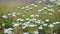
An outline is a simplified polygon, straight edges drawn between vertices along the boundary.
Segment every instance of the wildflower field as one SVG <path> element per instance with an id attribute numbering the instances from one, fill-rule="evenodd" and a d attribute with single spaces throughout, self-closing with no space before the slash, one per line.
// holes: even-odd
<path id="1" fill-rule="evenodd" d="M 8 8 L 4 7 L 0 5 L 0 34 L 60 34 L 60 2 L 59 1 L 51 0 L 49 1 L 52 2 L 52 5 L 46 5 L 44 1 L 38 1 L 35 5 L 34 3 L 26 5 L 20 6 L 22 5 L 18 5 L 11 7 L 13 8 L 10 7 Z M 11 8 L 12 9 L 8 9 L 10 8 Z M 7 7 L 8 7 L 8 6 L 7 5 Z"/>

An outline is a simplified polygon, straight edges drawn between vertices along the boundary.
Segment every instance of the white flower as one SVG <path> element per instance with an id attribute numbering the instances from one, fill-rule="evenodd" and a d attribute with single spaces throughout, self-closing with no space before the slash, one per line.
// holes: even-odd
<path id="1" fill-rule="evenodd" d="M 30 34 L 28 32 L 24 32 L 23 34 Z"/>
<path id="2" fill-rule="evenodd" d="M 35 16 L 39 17 L 39 15 L 37 13 Z"/>
<path id="3" fill-rule="evenodd" d="M 16 23 L 12 26 L 15 27 L 17 27 L 21 24 Z"/>
<path id="4" fill-rule="evenodd" d="M 54 25 L 56 25 L 56 22 L 53 22 Z"/>
<path id="5" fill-rule="evenodd" d="M 56 34 L 58 33 L 54 33 L 52 34 Z"/>
<path id="6" fill-rule="evenodd" d="M 7 15 L 12 15 L 10 13 Z"/>
<path id="7" fill-rule="evenodd" d="M 17 8 L 19 9 L 21 7 L 18 6 Z"/>
<path id="8" fill-rule="evenodd" d="M 27 27 L 25 26 L 23 27 L 21 28 L 24 29 Z"/>
<path id="9" fill-rule="evenodd" d="M 37 2 L 40 3 L 42 3 L 42 1 Z"/>
<path id="10" fill-rule="evenodd" d="M 57 0 L 50 0 L 50 2 L 55 1 Z"/>
<path id="11" fill-rule="evenodd" d="M 55 26 L 52 24 L 49 25 L 50 29 L 51 28 Z"/>
<path id="12" fill-rule="evenodd" d="M 34 7 L 39 7 L 36 5 L 34 5 Z"/>
<path id="13" fill-rule="evenodd" d="M 57 4 L 58 5 L 60 5 L 59 1 Z"/>
<path id="14" fill-rule="evenodd" d="M 47 7 L 43 7 L 43 9 L 49 9 Z"/>
<path id="15" fill-rule="evenodd" d="M 24 7 L 27 8 L 29 8 L 29 6 Z"/>
<path id="16" fill-rule="evenodd" d="M 12 15 L 14 17 L 16 17 L 16 12 L 13 12 Z"/>
<path id="17" fill-rule="evenodd" d="M 31 7 L 28 9 L 33 9 Z"/>
<path id="18" fill-rule="evenodd" d="M 32 27 L 34 27 L 38 25 L 31 24 L 27 26 Z"/>
<path id="19" fill-rule="evenodd" d="M 4 22 L 2 25 L 3 26 L 5 26 Z"/>
<path id="20" fill-rule="evenodd" d="M 60 12 L 60 10 L 57 11 Z"/>
<path id="21" fill-rule="evenodd" d="M 49 19 L 44 20 L 47 22 L 49 22 Z"/>
<path id="22" fill-rule="evenodd" d="M 25 9 L 25 7 L 22 7 L 22 9 Z"/>
<path id="23" fill-rule="evenodd" d="M 30 17 L 34 17 L 34 14 L 33 14 L 31 15 L 30 16 Z"/>
<path id="24" fill-rule="evenodd" d="M 17 13 L 18 16 L 20 13 Z"/>
<path id="25" fill-rule="evenodd" d="M 12 31 L 10 31 L 7 29 L 5 29 L 4 32 L 4 34 L 12 34 Z"/>
<path id="26" fill-rule="evenodd" d="M 31 4 L 33 6 L 36 4 Z"/>
<path id="27" fill-rule="evenodd" d="M 26 18 L 26 20 L 29 20 L 29 18 Z"/>
<path id="28" fill-rule="evenodd" d="M 13 30 L 13 28 L 8 28 L 9 31 Z"/>
<path id="29" fill-rule="evenodd" d="M 39 29 L 43 29 L 42 24 L 39 28 Z"/>
<path id="30" fill-rule="evenodd" d="M 24 14 L 23 17 L 25 16 Z"/>
<path id="31" fill-rule="evenodd" d="M 48 11 L 53 12 L 54 12 L 54 9 L 48 9 Z"/>
<path id="32" fill-rule="evenodd" d="M 32 32 L 35 34 L 39 34 L 39 32 L 37 31 Z"/>
<path id="33" fill-rule="evenodd" d="M 48 14 L 51 16 L 54 14 L 50 13 Z"/>
<path id="34" fill-rule="evenodd" d="M 19 20 L 22 21 L 24 21 L 24 19 Z"/>
<path id="35" fill-rule="evenodd" d="M 17 21 L 21 20 L 21 18 L 19 18 L 15 21 Z"/>
<path id="36" fill-rule="evenodd" d="M 57 24 L 59 24 L 58 20 L 56 23 Z"/>
<path id="37" fill-rule="evenodd" d="M 38 10 L 38 12 L 41 12 L 43 10 Z"/>
<path id="38" fill-rule="evenodd" d="M 42 20 L 38 20 L 38 21 L 35 22 L 39 24 L 42 23 L 40 21 Z"/>
<path id="39" fill-rule="evenodd" d="M 5 15 L 1 16 L 4 18 L 9 18 Z"/>
<path id="40" fill-rule="evenodd" d="M 43 26 L 47 26 L 47 24 L 43 24 Z"/>

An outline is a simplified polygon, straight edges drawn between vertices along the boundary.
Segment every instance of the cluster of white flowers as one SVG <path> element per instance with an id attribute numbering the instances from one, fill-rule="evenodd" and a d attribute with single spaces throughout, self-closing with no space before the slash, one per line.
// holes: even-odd
<path id="1" fill-rule="evenodd" d="M 11 28 L 6 29 L 4 30 L 4 34 L 13 34 L 12 30 L 14 29 Z"/>
<path id="2" fill-rule="evenodd" d="M 54 26 L 55 25 L 60 23 L 59 21 L 53 22 L 49 24 L 47 24 L 51 21 L 49 19 L 45 19 L 44 21 L 39 19 L 35 19 L 39 17 L 40 17 L 40 12 L 44 11 L 42 12 L 45 14 L 47 14 L 47 12 L 43 10 L 48 10 L 49 14 L 48 12 L 48 15 L 53 15 L 54 10 L 53 7 L 55 6 L 51 5 L 47 5 L 45 6 L 41 9 L 37 9 L 37 12 L 38 10 L 39 14 L 38 13 L 34 14 L 34 13 L 29 15 L 27 18 L 26 17 L 28 15 L 25 15 L 22 11 L 22 13 L 19 12 L 18 14 L 17 12 L 9 13 L 7 17 L 7 15 L 5 15 L 1 16 L 4 18 L 8 18 L 8 16 L 10 16 L 16 17 L 16 23 L 14 22 L 12 22 L 13 26 L 13 28 L 9 28 L 4 30 L 4 33 L 7 34 L 12 34 L 12 31 L 14 27 L 20 27 L 18 26 L 22 25 L 22 29 L 25 29 L 27 27 L 31 27 L 32 28 L 33 26 L 33 29 L 36 25 L 38 28 L 39 29 L 44 29 L 44 27 L 46 27 L 53 28 Z M 33 9 L 34 8 L 38 7 L 39 8 L 37 4 L 30 4 L 32 5 L 27 5 L 27 6 L 20 8 L 23 10 L 24 10 L 25 13 L 26 12 Z M 37 31 L 32 32 L 35 34 L 39 34 L 39 32 Z M 24 32 L 23 34 L 30 34 L 28 32 Z M 50 2 L 55 2 L 55 0 L 50 0 Z M 20 15 L 22 16 L 18 18 L 17 19 L 17 15 L 21 16 Z M 58 3 L 57 1 L 57 5 L 60 5 L 59 1 Z M 5 26 L 4 22 L 2 25 L 3 26 Z M 42 1 L 37 2 L 40 3 L 42 3 Z M 20 9 L 19 5 L 17 8 Z M 60 12 L 60 9 L 57 11 Z M 27 19 L 25 19 L 22 17 L 25 17 L 25 18 Z M 0 27 L 1 29 L 1 25 Z M 54 34 L 56 34 L 55 32 Z M 45 1 L 46 0 L 44 0 L 44 1 Z M 26 21 L 25 22 L 25 20 L 26 20 Z M 31 23 L 32 22 L 34 23 Z M 48 23 L 45 23 L 46 22 Z M 39 25 L 39 26 L 38 27 L 38 25 Z"/>

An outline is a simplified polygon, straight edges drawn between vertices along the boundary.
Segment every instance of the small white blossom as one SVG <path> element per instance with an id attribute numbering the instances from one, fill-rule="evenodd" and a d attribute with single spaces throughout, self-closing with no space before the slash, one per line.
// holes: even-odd
<path id="1" fill-rule="evenodd" d="M 39 29 L 43 29 L 42 24 L 39 28 Z"/>
<path id="2" fill-rule="evenodd" d="M 21 7 L 18 6 L 17 8 L 19 9 Z"/>
<path id="3" fill-rule="evenodd" d="M 24 32 L 23 34 L 30 34 L 28 32 Z"/>
<path id="4" fill-rule="evenodd" d="M 56 34 L 58 33 L 54 33 L 52 34 Z"/>
<path id="5" fill-rule="evenodd" d="M 39 32 L 37 31 L 32 32 L 35 34 L 39 34 Z"/>
<path id="6" fill-rule="evenodd" d="M 42 3 L 42 1 L 37 2 L 40 3 Z"/>
<path id="7" fill-rule="evenodd" d="M 50 29 L 51 28 L 55 26 L 52 24 L 49 25 Z"/>
<path id="8" fill-rule="evenodd" d="M 43 24 L 43 26 L 47 26 L 49 24 Z"/>
<path id="9" fill-rule="evenodd" d="M 33 14 L 31 15 L 30 16 L 30 17 L 34 17 L 34 14 Z"/>
<path id="10" fill-rule="evenodd" d="M 49 22 L 49 19 L 44 20 L 47 22 Z"/>
<path id="11" fill-rule="evenodd" d="M 57 24 L 59 24 L 58 20 L 56 23 Z"/>
<path id="12" fill-rule="evenodd" d="M 25 9 L 25 7 L 22 7 L 22 9 Z"/>
<path id="13" fill-rule="evenodd" d="M 1 16 L 4 18 L 9 18 L 5 15 Z"/>
<path id="14" fill-rule="evenodd" d="M 34 27 L 38 25 L 31 24 L 27 26 L 32 27 Z"/>
<path id="15" fill-rule="evenodd" d="M 21 24 L 16 23 L 12 26 L 15 27 L 17 27 Z"/>

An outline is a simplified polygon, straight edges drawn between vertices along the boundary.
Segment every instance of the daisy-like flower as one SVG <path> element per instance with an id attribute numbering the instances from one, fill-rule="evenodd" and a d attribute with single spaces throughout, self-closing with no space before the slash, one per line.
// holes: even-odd
<path id="1" fill-rule="evenodd" d="M 26 20 L 29 20 L 29 18 L 26 18 Z"/>
<path id="2" fill-rule="evenodd" d="M 9 18 L 5 15 L 1 16 L 4 18 Z"/>
<path id="3" fill-rule="evenodd" d="M 34 6 L 36 4 L 31 4 L 31 6 Z"/>
<path id="4" fill-rule="evenodd" d="M 25 9 L 25 7 L 22 7 L 22 9 Z"/>
<path id="5" fill-rule="evenodd" d="M 17 8 L 19 9 L 21 7 L 18 6 Z"/>
<path id="6" fill-rule="evenodd" d="M 54 33 L 52 34 L 56 34 L 58 33 Z"/>
<path id="7" fill-rule="evenodd" d="M 22 16 L 25 17 L 25 15 Z"/>
<path id="8" fill-rule="evenodd" d="M 43 9 L 49 9 L 47 7 L 43 7 Z"/>
<path id="9" fill-rule="evenodd" d="M 48 9 L 48 11 L 53 12 L 54 12 L 54 9 Z"/>
<path id="10" fill-rule="evenodd" d="M 54 14 L 50 13 L 48 14 L 51 16 Z"/>
<path id="11" fill-rule="evenodd" d="M 31 15 L 30 16 L 30 17 L 34 17 L 34 14 L 33 14 Z"/>
<path id="12" fill-rule="evenodd" d="M 24 21 L 24 19 L 19 20 L 22 21 Z"/>
<path id="13" fill-rule="evenodd" d="M 56 25 L 56 22 L 51 23 L 55 25 Z"/>
<path id="14" fill-rule="evenodd" d="M 34 7 L 39 7 L 36 5 L 34 5 Z"/>
<path id="15" fill-rule="evenodd" d="M 49 22 L 49 19 L 44 20 L 47 22 Z"/>
<path id="16" fill-rule="evenodd" d="M 39 28 L 39 29 L 43 29 L 42 24 Z"/>
<path id="17" fill-rule="evenodd" d="M 49 24 L 43 24 L 43 26 L 47 26 Z"/>
<path id="18" fill-rule="evenodd" d="M 34 27 L 38 25 L 31 24 L 27 26 L 32 27 Z"/>
<path id="19" fill-rule="evenodd" d="M 24 7 L 27 8 L 29 8 L 29 6 Z"/>
<path id="20" fill-rule="evenodd" d="M 40 3 L 42 3 L 42 1 L 37 2 Z"/>
<path id="21" fill-rule="evenodd" d="M 12 14 L 9 13 L 8 15 L 10 16 Z"/>
<path id="22" fill-rule="evenodd" d="M 39 34 L 39 32 L 37 31 L 32 32 L 35 34 Z"/>
<path id="23" fill-rule="evenodd" d="M 57 21 L 56 24 L 59 24 L 60 22 Z"/>
<path id="24" fill-rule="evenodd" d="M 31 10 L 33 8 L 30 7 L 29 9 Z"/>
<path id="25" fill-rule="evenodd" d="M 38 10 L 38 12 L 41 12 L 43 10 Z"/>
<path id="26" fill-rule="evenodd" d="M 60 12 L 60 10 L 57 11 Z"/>
<path id="27" fill-rule="evenodd" d="M 8 28 L 9 31 L 13 30 L 13 28 Z"/>
<path id="28" fill-rule="evenodd" d="M 12 31 L 11 31 L 7 29 L 5 29 L 4 32 L 4 34 L 13 34 Z"/>
<path id="29" fill-rule="evenodd" d="M 34 16 L 39 17 L 39 15 L 37 14 Z"/>
<path id="30" fill-rule="evenodd" d="M 55 25 L 51 24 L 47 27 L 53 28 L 54 26 Z"/>
<path id="31" fill-rule="evenodd" d="M 57 0 L 50 0 L 50 2 L 55 1 Z"/>
<path id="32" fill-rule="evenodd" d="M 16 12 L 13 12 L 12 15 L 14 17 L 16 17 Z"/>
<path id="33" fill-rule="evenodd" d="M 5 26 L 4 22 L 2 25 L 3 26 Z"/>
<path id="34" fill-rule="evenodd" d="M 20 18 L 19 18 L 15 21 L 20 21 L 22 19 Z"/>
<path id="35" fill-rule="evenodd" d="M 28 32 L 24 32 L 23 34 L 30 34 Z"/>
<path id="36" fill-rule="evenodd" d="M 12 27 L 17 27 L 21 24 L 18 23 L 16 23 L 12 25 L 14 26 Z"/>
<path id="37" fill-rule="evenodd" d="M 42 20 L 38 20 L 38 21 L 35 22 L 39 24 L 42 23 L 40 21 Z"/>
<path id="38" fill-rule="evenodd" d="M 20 15 L 22 13 L 17 13 L 17 15 Z"/>

